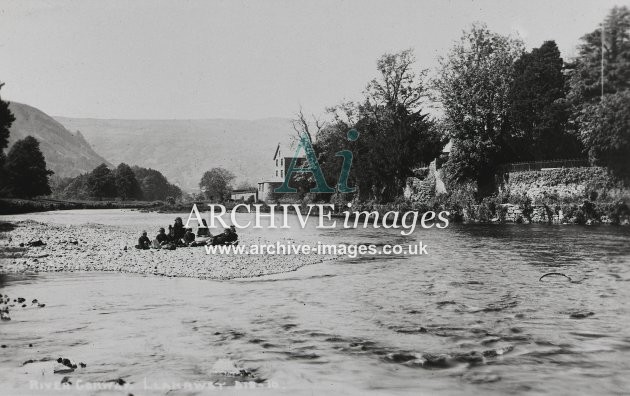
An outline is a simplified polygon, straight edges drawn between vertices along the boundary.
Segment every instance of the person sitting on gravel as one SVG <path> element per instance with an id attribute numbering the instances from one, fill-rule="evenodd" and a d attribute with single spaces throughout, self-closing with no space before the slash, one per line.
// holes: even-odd
<path id="1" fill-rule="evenodd" d="M 192 228 L 188 228 L 187 230 L 186 228 L 186 232 L 184 235 L 183 240 L 186 245 L 189 245 L 195 241 L 195 235 L 192 231 Z"/>
<path id="2" fill-rule="evenodd" d="M 238 235 L 236 231 L 236 229 L 234 225 L 231 225 L 229 229 L 230 231 L 228 235 L 227 236 L 226 241 L 227 243 L 237 245 L 238 243 Z"/>
<path id="3" fill-rule="evenodd" d="M 197 236 L 194 241 L 189 245 L 193 247 L 198 246 L 204 246 L 207 244 L 211 244 L 212 238 L 213 240 L 213 236 L 210 232 L 205 219 L 202 219 L 203 225 L 207 228 L 199 227 L 197 231 Z"/>
<path id="4" fill-rule="evenodd" d="M 217 245 L 221 245 L 225 244 L 225 240 L 227 239 L 227 233 L 229 233 L 229 229 L 227 228 L 226 228 L 223 233 L 216 235 L 213 237 L 210 244 L 214 246 Z"/>
<path id="5" fill-rule="evenodd" d="M 161 227 L 157 236 L 156 235 L 156 239 L 160 245 L 164 244 L 164 243 L 168 242 L 168 237 L 165 232 L 165 228 Z"/>
<path id="6" fill-rule="evenodd" d="M 165 228 L 161 227 L 158 234 L 155 238 L 152 243 L 152 247 L 156 249 L 161 249 L 164 245 L 168 244 L 168 237 L 165 232 Z"/>
<path id="7" fill-rule="evenodd" d="M 186 230 L 183 225 L 183 222 L 181 217 L 177 217 L 174 224 L 173 229 L 173 233 L 174 241 L 177 241 L 181 240 L 184 236 L 186 232 Z"/>
<path id="8" fill-rule="evenodd" d="M 205 219 L 202 219 L 202 222 L 204 227 L 198 227 L 197 233 L 197 237 L 206 237 L 211 236 L 210 233 L 207 223 Z"/>
<path id="9" fill-rule="evenodd" d="M 236 234 L 235 227 L 231 226 L 230 228 L 226 228 L 223 233 L 216 236 L 212 239 L 212 245 L 227 245 L 231 244 L 238 245 L 238 235 Z"/>
<path id="10" fill-rule="evenodd" d="M 147 232 L 143 230 L 142 236 L 138 239 L 138 243 L 135 247 L 138 249 L 150 249 L 151 243 L 151 242 L 147 236 Z"/>

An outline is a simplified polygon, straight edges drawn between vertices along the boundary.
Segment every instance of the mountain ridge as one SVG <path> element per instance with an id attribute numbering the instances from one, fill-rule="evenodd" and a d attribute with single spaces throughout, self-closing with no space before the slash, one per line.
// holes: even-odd
<path id="1" fill-rule="evenodd" d="M 41 150 L 45 158 L 48 169 L 52 170 L 58 177 L 73 177 L 90 171 L 97 166 L 103 163 L 112 166 L 110 162 L 96 152 L 82 134 L 72 133 L 56 120 L 38 108 L 26 104 L 10 101 L 9 108 L 16 118 L 10 129 L 8 152 L 14 143 L 30 135 L 34 137 L 39 141 Z"/>
<path id="2" fill-rule="evenodd" d="M 199 191 L 198 184 L 204 172 L 214 167 L 224 167 L 236 175 L 235 186 L 241 183 L 254 184 L 259 181 L 272 179 L 273 175 L 273 157 L 277 144 L 294 139 L 295 133 L 288 118 L 274 117 L 250 120 L 242 119 L 222 119 L 160 120 L 78 118 L 57 116 L 56 120 L 70 130 L 78 130 L 94 149 L 115 164 L 122 162 L 129 164 L 156 169 L 163 173 L 169 181 L 188 191 Z"/>

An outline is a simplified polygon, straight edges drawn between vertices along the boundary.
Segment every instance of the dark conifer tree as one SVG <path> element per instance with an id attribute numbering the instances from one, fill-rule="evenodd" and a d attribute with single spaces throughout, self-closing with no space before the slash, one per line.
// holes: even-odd
<path id="1" fill-rule="evenodd" d="M 509 117 L 513 131 L 513 136 L 509 143 L 514 154 L 514 158 L 524 161 L 556 159 L 561 158 L 574 158 L 582 155 L 582 148 L 580 142 L 572 135 L 566 132 L 568 110 L 565 98 L 565 77 L 563 73 L 563 63 L 558 47 L 554 41 L 547 41 L 539 48 L 535 48 L 530 52 L 525 53 L 514 63 L 512 82 L 509 94 Z"/>
<path id="2" fill-rule="evenodd" d="M 39 143 L 33 136 L 29 136 L 16 142 L 9 151 L 4 168 L 6 173 L 7 184 L 4 189 L 12 196 L 23 198 L 30 198 L 42 195 L 49 195 L 51 191 L 48 178 L 53 172 L 46 169 L 46 163 L 43 155 L 39 147 Z"/>
<path id="3" fill-rule="evenodd" d="M 6 158 L 4 151 L 8 146 L 8 140 L 10 132 L 9 130 L 15 118 L 8 107 L 9 103 L 5 101 L 3 101 L 0 96 L 0 191 L 2 191 L 7 177 L 4 173 L 4 165 Z M 4 84 L 0 82 L 0 90 Z"/>
<path id="4" fill-rule="evenodd" d="M 112 198 L 116 196 L 116 186 L 115 177 L 112 171 L 108 168 L 106 164 L 101 164 L 93 170 L 90 174 L 87 182 L 90 196 L 100 199 L 105 198 Z"/>
<path id="5" fill-rule="evenodd" d="M 133 199 L 141 199 L 142 193 L 139 183 L 133 171 L 130 166 L 124 163 L 120 163 L 116 169 L 115 174 L 115 181 L 117 196 L 124 200 Z"/>

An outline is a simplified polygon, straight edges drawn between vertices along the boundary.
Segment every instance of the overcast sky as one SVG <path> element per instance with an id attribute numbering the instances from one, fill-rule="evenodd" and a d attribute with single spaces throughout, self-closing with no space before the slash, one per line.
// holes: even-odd
<path id="1" fill-rule="evenodd" d="M 565 57 L 574 56 L 579 37 L 595 28 L 613 5 L 629 4 L 630 0 L 555 1 L 549 0 L 498 1 L 357 1 L 339 0 L 317 1 L 276 0 L 250 1 L 44 1 L 0 0 L 0 81 L 7 83 L 1 92 L 3 98 L 30 104 L 51 115 L 103 118 L 155 119 L 291 117 L 301 105 L 307 113 L 321 114 L 327 106 L 337 104 L 343 99 L 358 99 L 367 82 L 375 76 L 375 60 L 384 53 L 414 48 L 420 68 L 435 68 L 437 60 L 473 21 L 484 21 L 492 30 L 505 34 L 519 34 L 529 48 L 540 45 L 544 40 L 555 39 Z"/>

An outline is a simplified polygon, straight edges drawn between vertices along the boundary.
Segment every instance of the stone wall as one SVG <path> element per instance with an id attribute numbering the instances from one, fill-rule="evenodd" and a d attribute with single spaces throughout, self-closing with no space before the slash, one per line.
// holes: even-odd
<path id="1" fill-rule="evenodd" d="M 534 206 L 531 209 L 532 211 L 529 217 L 525 216 L 524 212 L 520 205 L 510 204 L 505 204 L 503 205 L 505 212 L 505 221 L 510 222 L 515 222 L 517 223 L 524 222 L 552 224 L 561 224 L 567 221 L 564 216 L 561 210 L 556 210 L 546 205 Z"/>
<path id="2" fill-rule="evenodd" d="M 611 201 L 620 200 L 630 197 L 630 191 L 611 175 L 604 167 L 577 167 L 575 168 L 564 168 L 544 169 L 540 171 L 511 172 L 507 175 L 506 180 L 502 188 L 512 196 L 526 196 L 530 198 L 533 204 L 545 203 L 550 201 L 561 202 L 578 202 L 586 199 Z"/>

